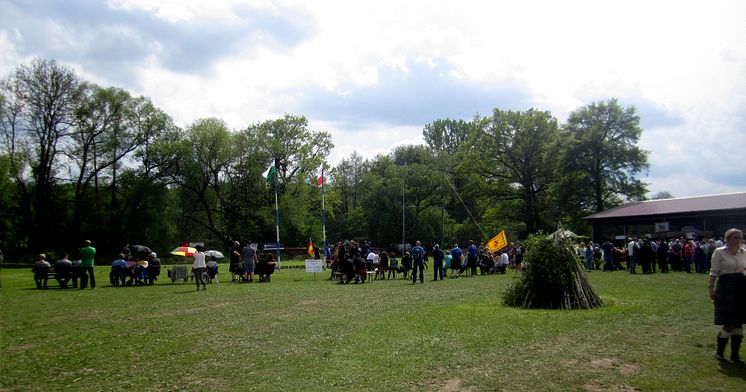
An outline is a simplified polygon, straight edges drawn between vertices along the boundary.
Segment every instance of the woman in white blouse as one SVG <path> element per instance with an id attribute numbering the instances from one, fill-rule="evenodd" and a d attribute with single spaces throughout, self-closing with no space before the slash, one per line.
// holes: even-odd
<path id="1" fill-rule="evenodd" d="M 746 251 L 740 247 L 743 242 L 743 231 L 733 228 L 725 232 L 725 246 L 716 249 L 712 257 L 709 284 L 709 295 L 714 301 L 714 324 L 722 326 L 717 338 L 717 347 L 716 358 L 724 361 L 724 351 L 729 339 L 731 340 L 731 354 L 730 359 L 735 363 L 743 364 L 739 356 L 739 350 L 743 336 L 743 324 L 746 320 Z"/>
<path id="2" fill-rule="evenodd" d="M 194 260 L 192 268 L 197 286 L 197 291 L 199 291 L 200 284 L 202 284 L 203 290 L 206 290 L 206 284 L 203 279 L 203 275 L 206 269 L 205 255 L 204 248 L 201 244 L 196 246 L 196 251 L 194 255 Z"/>

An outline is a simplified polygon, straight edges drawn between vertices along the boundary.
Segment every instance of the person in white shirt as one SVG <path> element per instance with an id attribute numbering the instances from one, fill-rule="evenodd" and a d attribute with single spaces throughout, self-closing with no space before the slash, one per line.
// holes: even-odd
<path id="1" fill-rule="evenodd" d="M 739 351 L 743 336 L 742 326 L 746 319 L 746 251 L 740 246 L 743 242 L 743 232 L 734 228 L 726 231 L 725 236 L 726 245 L 715 250 L 712 256 L 709 283 L 709 296 L 714 302 L 714 325 L 723 325 L 717 337 L 717 344 L 716 359 L 724 361 L 724 351 L 730 337 L 731 340 L 731 354 L 730 359 L 735 363 L 743 364 L 739 356 Z"/>
<path id="2" fill-rule="evenodd" d="M 194 255 L 193 270 L 195 281 L 197 285 L 197 291 L 199 291 L 199 287 L 201 283 L 203 290 L 206 290 L 206 284 L 203 278 L 203 275 L 206 269 L 206 264 L 205 260 L 204 247 L 201 245 L 197 245 L 196 248 L 197 251 Z"/>
<path id="3" fill-rule="evenodd" d="M 636 270 L 638 254 L 640 247 L 638 243 L 636 238 L 633 238 L 627 245 L 626 249 L 628 254 L 628 269 L 629 273 L 635 274 Z"/>
<path id="4" fill-rule="evenodd" d="M 380 257 L 376 252 L 370 251 L 372 252 L 368 253 L 367 258 L 366 257 L 367 262 L 373 266 L 374 268 L 379 266 L 380 264 Z"/>

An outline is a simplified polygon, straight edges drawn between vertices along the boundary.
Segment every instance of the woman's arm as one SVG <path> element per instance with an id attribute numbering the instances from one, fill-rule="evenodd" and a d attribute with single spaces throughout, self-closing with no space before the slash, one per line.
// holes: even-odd
<path id="1" fill-rule="evenodd" d="M 709 295 L 711 299 L 716 300 L 717 296 L 715 292 L 715 285 L 718 277 L 720 273 L 721 267 L 722 256 L 720 251 L 716 250 L 713 254 L 711 262 L 711 267 L 710 271 L 708 288 L 709 290 Z"/>

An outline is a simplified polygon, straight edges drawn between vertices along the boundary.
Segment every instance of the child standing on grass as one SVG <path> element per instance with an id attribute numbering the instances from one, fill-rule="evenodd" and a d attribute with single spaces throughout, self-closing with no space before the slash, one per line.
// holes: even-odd
<path id="1" fill-rule="evenodd" d="M 199 291 L 200 283 L 205 291 L 206 289 L 206 284 L 203 278 L 203 274 L 206 269 L 206 264 L 205 259 L 204 248 L 202 245 L 198 245 L 195 247 L 197 252 L 194 254 L 193 271 L 195 279 L 197 286 L 197 291 Z"/>

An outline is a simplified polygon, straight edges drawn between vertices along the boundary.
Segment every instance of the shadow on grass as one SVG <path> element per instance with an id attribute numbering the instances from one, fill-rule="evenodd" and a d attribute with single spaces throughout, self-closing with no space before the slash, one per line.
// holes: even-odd
<path id="1" fill-rule="evenodd" d="M 746 365 L 741 364 L 737 364 L 730 362 L 726 361 L 722 361 L 719 363 L 720 367 L 720 373 L 726 376 L 740 378 L 746 381 Z"/>
<path id="2" fill-rule="evenodd" d="M 35 287 L 26 287 L 19 290 L 28 291 L 68 291 L 77 290 L 79 289 L 71 286 L 66 287 L 68 288 L 62 288 L 58 286 L 50 286 L 48 287 L 39 289 Z"/>
<path id="3" fill-rule="evenodd" d="M 187 290 L 179 291 L 174 292 L 174 294 L 183 294 L 196 293 L 202 291 L 207 291 L 205 290 L 196 290 L 196 288 L 192 288 L 191 290 Z"/>

